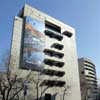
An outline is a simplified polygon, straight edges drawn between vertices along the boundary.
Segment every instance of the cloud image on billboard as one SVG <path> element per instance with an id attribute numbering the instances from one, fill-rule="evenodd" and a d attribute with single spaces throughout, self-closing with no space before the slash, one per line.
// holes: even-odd
<path id="1" fill-rule="evenodd" d="M 44 31 L 45 27 L 44 23 L 37 20 L 28 16 L 27 15 L 25 22 L 25 28 L 24 37 L 24 41 L 23 56 L 23 67 L 27 69 L 36 70 L 41 70 L 43 67 L 44 54 L 43 52 L 45 45 L 45 38 Z"/>

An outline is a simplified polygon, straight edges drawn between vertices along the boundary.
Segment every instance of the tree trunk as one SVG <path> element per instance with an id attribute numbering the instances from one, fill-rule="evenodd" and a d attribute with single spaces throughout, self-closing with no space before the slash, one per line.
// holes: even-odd
<path id="1" fill-rule="evenodd" d="M 5 100 L 5 94 L 3 94 L 2 100 Z"/>
<path id="2" fill-rule="evenodd" d="M 37 84 L 37 100 L 38 100 L 38 82 Z"/>

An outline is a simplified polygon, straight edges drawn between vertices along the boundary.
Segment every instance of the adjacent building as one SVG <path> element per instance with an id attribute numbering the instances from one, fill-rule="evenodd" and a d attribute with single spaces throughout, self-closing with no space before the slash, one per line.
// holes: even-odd
<path id="1" fill-rule="evenodd" d="M 90 59 L 86 58 L 80 58 L 79 60 L 78 58 L 79 66 L 80 80 L 81 90 L 82 100 L 97 100 L 97 84 L 96 69 L 95 65 Z"/>
<path id="2" fill-rule="evenodd" d="M 27 95 L 27 99 L 34 100 L 40 100 L 38 99 L 45 100 L 81 100 L 80 88 L 79 75 L 77 57 L 76 45 L 75 36 L 75 29 L 61 22 L 56 19 L 51 17 L 44 13 L 28 5 L 25 5 L 18 15 L 14 18 L 13 33 L 11 50 L 10 69 L 11 67 L 13 73 L 17 73 L 15 72 L 21 73 L 22 78 L 24 76 L 31 70 L 35 80 L 40 83 L 38 83 L 38 86 L 36 90 L 37 83 L 36 85 L 34 82 L 31 85 Z M 23 97 L 23 93 L 22 96 L 20 97 Z"/>

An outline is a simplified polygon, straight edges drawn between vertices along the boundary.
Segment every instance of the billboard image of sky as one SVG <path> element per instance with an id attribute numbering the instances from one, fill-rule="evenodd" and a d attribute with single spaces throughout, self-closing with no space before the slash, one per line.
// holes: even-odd
<path id="1" fill-rule="evenodd" d="M 41 70 L 43 67 L 44 54 L 43 52 L 45 45 L 45 37 L 44 33 L 45 27 L 44 23 L 37 20 L 28 16 L 27 15 L 25 22 L 25 26 L 24 41 L 23 56 L 23 67 L 27 69 L 36 70 Z"/>

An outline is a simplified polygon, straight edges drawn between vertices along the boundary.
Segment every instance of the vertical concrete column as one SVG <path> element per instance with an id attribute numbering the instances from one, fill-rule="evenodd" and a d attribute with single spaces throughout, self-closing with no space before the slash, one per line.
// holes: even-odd
<path id="1" fill-rule="evenodd" d="M 22 38 L 23 24 L 23 19 L 18 17 L 15 17 L 14 21 L 13 32 L 12 40 L 11 51 L 10 65 L 11 70 L 12 68 L 14 72 L 15 71 L 17 71 L 15 69 L 19 67 L 20 63 L 20 59 L 21 45 Z"/>

